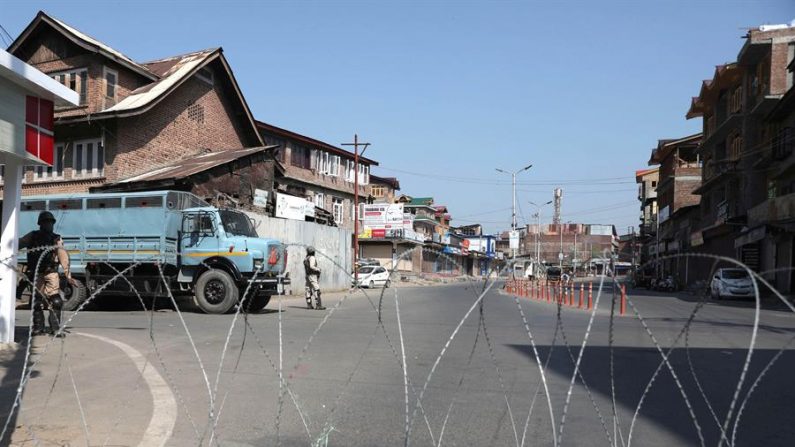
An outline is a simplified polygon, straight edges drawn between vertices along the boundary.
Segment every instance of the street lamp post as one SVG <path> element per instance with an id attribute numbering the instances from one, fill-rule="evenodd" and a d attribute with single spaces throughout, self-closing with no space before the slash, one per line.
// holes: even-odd
<path id="1" fill-rule="evenodd" d="M 532 167 L 532 163 L 516 171 L 512 172 L 504 170 L 499 168 L 495 168 L 498 172 L 506 174 L 510 174 L 512 178 L 512 232 L 516 232 L 516 178 L 517 174 L 530 169 Z M 515 263 L 516 249 L 512 247 L 512 259 Z"/>

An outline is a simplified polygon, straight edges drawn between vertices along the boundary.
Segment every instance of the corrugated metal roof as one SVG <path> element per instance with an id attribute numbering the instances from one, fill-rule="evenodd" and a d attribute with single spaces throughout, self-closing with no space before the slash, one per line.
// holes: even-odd
<path id="1" fill-rule="evenodd" d="M 44 22 L 64 34 L 74 42 L 82 47 L 100 52 L 107 57 L 113 59 L 144 76 L 154 80 L 157 76 L 142 65 L 137 63 L 130 58 L 119 51 L 88 35 L 82 32 L 60 20 L 47 14 L 40 10 L 35 18 L 17 38 L 8 49 L 9 52 L 14 53 L 40 23 Z"/>
<path id="2" fill-rule="evenodd" d="M 300 134 L 296 132 L 281 128 L 271 124 L 256 120 L 256 126 L 262 131 L 272 133 L 286 139 L 291 139 L 322 148 L 338 155 L 343 155 L 353 159 L 355 154 L 349 151 L 332 145 L 317 139 Z M 378 166 L 378 162 L 360 155 L 359 160 L 360 162 Z"/>
<path id="3" fill-rule="evenodd" d="M 165 93 L 192 73 L 219 49 L 215 48 L 187 54 L 144 64 L 161 77 L 158 81 L 139 88 L 130 93 L 130 95 L 110 108 L 103 110 L 103 112 L 117 112 L 139 108 L 145 106 Z"/>
<path id="4" fill-rule="evenodd" d="M 261 152 L 277 148 L 279 146 L 261 146 L 258 147 L 211 152 L 201 154 L 179 161 L 167 166 L 142 174 L 119 181 L 118 184 L 141 182 L 148 182 L 175 179 L 183 179 L 196 174 L 221 165 Z"/>

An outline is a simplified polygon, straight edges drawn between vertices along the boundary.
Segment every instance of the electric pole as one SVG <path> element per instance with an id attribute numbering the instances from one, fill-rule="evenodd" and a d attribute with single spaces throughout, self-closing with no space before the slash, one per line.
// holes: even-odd
<path id="1" fill-rule="evenodd" d="M 371 143 L 361 143 L 358 139 L 358 134 L 354 134 L 354 143 L 342 143 L 342 146 L 354 146 L 354 222 L 353 245 L 353 258 L 354 282 L 358 287 L 358 270 L 356 267 L 356 263 L 358 259 L 359 246 L 358 239 L 359 227 L 358 223 L 359 217 L 358 209 L 359 191 L 359 181 L 358 177 L 359 165 L 359 147 L 362 146 L 362 156 Z"/>

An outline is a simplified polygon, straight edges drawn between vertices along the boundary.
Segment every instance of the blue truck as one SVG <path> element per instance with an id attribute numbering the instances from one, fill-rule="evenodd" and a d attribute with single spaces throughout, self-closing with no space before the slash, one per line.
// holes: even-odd
<path id="1" fill-rule="evenodd" d="M 37 228 L 37 215 L 46 209 L 56 216 L 55 232 L 61 235 L 70 259 L 72 274 L 77 281 L 77 287 L 65 286 L 65 310 L 74 310 L 92 293 L 131 297 L 144 296 L 192 295 L 197 307 L 207 313 L 226 313 L 242 302 L 246 311 L 253 312 L 264 309 L 273 294 L 282 294 L 289 281 L 286 246 L 277 240 L 260 238 L 250 218 L 239 210 L 214 208 L 192 193 L 176 191 L 156 191 L 128 193 L 93 193 L 23 197 L 20 215 L 20 235 Z M 26 256 L 22 250 L 19 261 L 24 265 Z M 117 273 L 126 270 L 123 278 L 118 278 Z"/>

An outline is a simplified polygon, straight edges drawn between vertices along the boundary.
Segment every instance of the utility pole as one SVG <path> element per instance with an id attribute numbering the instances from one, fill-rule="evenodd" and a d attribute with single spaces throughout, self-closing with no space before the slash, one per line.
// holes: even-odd
<path id="1" fill-rule="evenodd" d="M 358 270 L 356 267 L 356 263 L 358 259 L 359 245 L 358 237 L 359 229 L 358 221 L 359 219 L 358 207 L 359 193 L 358 194 L 359 186 L 358 172 L 359 170 L 359 146 L 363 146 L 361 155 L 363 155 L 366 150 L 370 145 L 370 143 L 360 143 L 358 139 L 358 134 L 354 134 L 354 143 L 342 143 L 342 146 L 354 146 L 354 223 L 353 246 L 353 259 L 354 279 L 354 283 L 358 285 Z"/>
<path id="2" fill-rule="evenodd" d="M 530 169 L 533 165 L 531 164 L 519 170 L 512 172 L 497 168 L 495 168 L 498 172 L 506 174 L 510 174 L 512 178 L 512 235 L 516 230 L 516 178 L 517 174 Z M 516 249 L 512 247 L 512 261 L 516 262 L 515 261 L 516 253 Z"/>
<path id="3" fill-rule="evenodd" d="M 561 271 L 561 275 L 563 272 L 563 240 L 563 224 L 559 222 L 558 227 L 559 225 L 560 241 L 559 262 L 559 267 Z"/>
<path id="4" fill-rule="evenodd" d="M 577 228 L 575 228 L 574 235 L 574 257 L 572 261 L 573 267 L 573 277 L 576 277 L 577 263 Z"/>
<path id="5" fill-rule="evenodd" d="M 552 204 L 554 202 L 551 200 L 543 204 L 539 205 L 531 201 L 529 203 L 536 207 L 536 211 L 535 215 L 536 219 L 536 258 L 537 268 L 540 268 L 541 263 L 540 256 L 540 210 L 545 206 Z"/>

